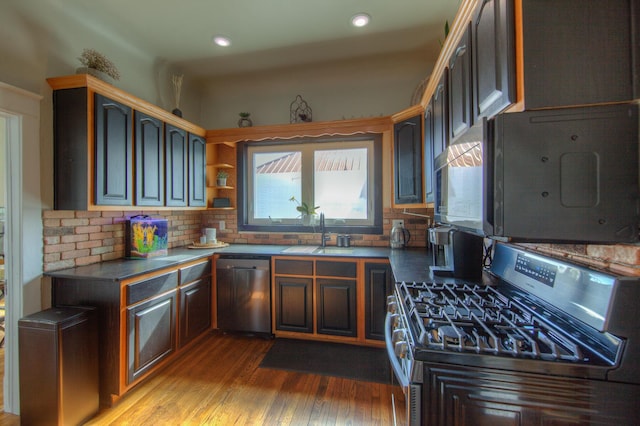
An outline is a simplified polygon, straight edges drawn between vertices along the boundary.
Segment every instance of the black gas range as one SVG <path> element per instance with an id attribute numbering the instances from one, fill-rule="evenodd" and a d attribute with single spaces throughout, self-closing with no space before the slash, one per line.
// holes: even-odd
<path id="1" fill-rule="evenodd" d="M 394 294 L 389 297 L 386 332 L 387 348 L 394 371 L 407 396 L 409 424 L 499 424 L 508 418 L 507 424 L 634 424 L 639 420 L 634 405 L 640 398 L 640 328 L 635 310 L 640 300 L 640 279 L 616 276 L 534 253 L 512 245 L 498 243 L 495 247 L 491 268 L 479 282 L 439 277 L 430 282 L 396 283 Z"/>

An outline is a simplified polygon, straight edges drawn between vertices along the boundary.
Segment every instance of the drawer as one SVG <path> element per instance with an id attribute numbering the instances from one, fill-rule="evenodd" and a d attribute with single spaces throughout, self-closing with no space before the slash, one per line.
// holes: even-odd
<path id="1" fill-rule="evenodd" d="M 313 260 L 296 260 L 280 259 L 276 259 L 275 264 L 275 273 L 278 274 L 301 275 L 313 275 Z"/>
<path id="2" fill-rule="evenodd" d="M 357 262 L 348 262 L 326 261 L 318 260 L 316 263 L 316 276 L 328 276 L 337 277 L 356 278 L 357 276 Z"/>
<path id="3" fill-rule="evenodd" d="M 130 305 L 177 287 L 178 283 L 178 271 L 173 271 L 168 273 L 127 285 L 126 290 L 126 304 Z"/>
<path id="4" fill-rule="evenodd" d="M 202 277 L 209 276 L 211 275 L 211 260 L 193 265 L 180 269 L 180 285 L 183 285 L 187 283 L 192 282 Z"/>

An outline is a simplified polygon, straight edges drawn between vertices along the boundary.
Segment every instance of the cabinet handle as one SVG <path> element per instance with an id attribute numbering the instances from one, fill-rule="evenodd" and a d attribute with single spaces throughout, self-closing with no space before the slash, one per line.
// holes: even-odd
<path id="1" fill-rule="evenodd" d="M 439 84 L 436 89 L 435 91 L 435 95 L 434 99 L 437 100 L 438 100 L 441 93 L 443 92 L 444 86 L 443 84 Z"/>
<path id="2" fill-rule="evenodd" d="M 466 54 L 467 46 L 465 45 L 460 45 L 456 50 L 450 63 L 450 69 L 453 69 L 458 58 L 464 54 L 465 52 Z"/>

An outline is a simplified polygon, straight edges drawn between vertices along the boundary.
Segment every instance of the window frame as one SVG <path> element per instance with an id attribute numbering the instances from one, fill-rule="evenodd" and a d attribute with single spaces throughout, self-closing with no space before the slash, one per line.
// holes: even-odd
<path id="1" fill-rule="evenodd" d="M 237 195 L 237 216 L 238 230 L 246 232 L 259 232 L 292 233 L 299 232 L 312 233 L 319 232 L 319 224 L 304 225 L 300 223 L 262 224 L 249 224 L 249 216 L 248 201 L 250 197 L 248 179 L 248 169 L 249 165 L 248 152 L 250 146 L 268 146 L 306 144 L 318 145 L 325 143 L 346 142 L 353 142 L 372 141 L 373 150 L 372 161 L 372 172 L 368 184 L 371 188 L 373 223 L 369 225 L 358 225 L 334 223 L 329 217 L 326 221 L 326 230 L 329 232 L 355 234 L 383 234 L 383 199 L 381 190 L 382 186 L 382 135 L 378 133 L 362 133 L 364 134 L 330 137 L 309 137 L 290 139 L 279 139 L 268 141 L 241 141 L 237 147 L 238 170 Z M 348 144 L 343 147 L 348 148 Z"/>

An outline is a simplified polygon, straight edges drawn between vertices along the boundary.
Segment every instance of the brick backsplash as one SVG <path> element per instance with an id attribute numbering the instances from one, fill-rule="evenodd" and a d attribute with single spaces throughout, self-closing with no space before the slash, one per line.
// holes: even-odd
<path id="1" fill-rule="evenodd" d="M 44 270 L 51 271 L 121 258 L 125 256 L 125 221 L 132 216 L 143 214 L 157 218 L 166 218 L 168 222 L 168 234 L 169 248 L 184 246 L 198 239 L 201 233 L 202 225 L 200 211 L 146 211 L 142 212 L 122 211 L 77 211 L 47 210 L 43 212 Z"/>
<path id="2" fill-rule="evenodd" d="M 185 246 L 198 239 L 204 227 L 216 227 L 219 240 L 233 244 L 265 244 L 294 245 L 299 243 L 312 245 L 320 243 L 320 233 L 260 233 L 238 232 L 236 211 L 146 211 L 142 212 L 120 211 L 67 211 L 47 210 L 43 212 L 44 270 L 49 271 L 90 264 L 125 257 L 125 222 L 128 217 L 143 214 L 168 220 L 169 248 Z M 529 243 L 521 245 L 532 250 L 556 257 L 567 258 L 580 263 L 628 276 L 640 276 L 640 245 L 632 244 L 604 245 L 564 244 L 544 244 Z M 426 247 L 429 219 L 421 216 L 432 216 L 432 209 L 397 209 L 385 208 L 383 214 L 383 235 L 353 234 L 351 242 L 354 246 L 388 247 L 392 219 L 404 219 L 406 227 L 411 234 L 410 247 Z M 222 220 L 225 224 L 224 229 L 220 227 Z M 334 235 L 331 244 L 336 244 Z"/>

